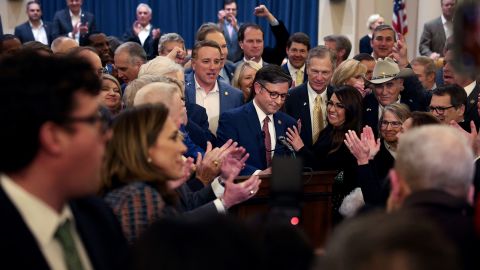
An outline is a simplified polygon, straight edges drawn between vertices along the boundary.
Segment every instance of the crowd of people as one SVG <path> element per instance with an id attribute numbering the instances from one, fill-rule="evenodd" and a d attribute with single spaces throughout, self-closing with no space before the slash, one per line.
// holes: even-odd
<path id="1" fill-rule="evenodd" d="M 136 22 L 121 38 L 96 31 L 95 15 L 82 9 L 82 0 L 66 0 L 67 8 L 56 12 L 52 24 L 42 20 L 41 3 L 30 0 L 26 5 L 28 21 L 0 37 L 0 150 L 0 212 L 6 218 L 0 224 L 3 265 L 16 269 L 386 269 L 478 269 L 480 222 L 475 225 L 475 208 L 480 187 L 479 161 L 480 151 L 480 90 L 476 72 L 458 68 L 452 21 L 458 5 L 455 0 L 441 0 L 442 15 L 425 25 L 419 46 L 420 56 L 409 60 L 405 37 L 399 34 L 378 14 L 371 15 L 366 24 L 371 32 L 359 41 L 360 53 L 351 58 L 352 41 L 340 33 L 324 36 L 324 45 L 311 44 L 309 36 L 301 32 L 293 33 L 262 4 L 253 11 L 257 17 L 266 19 L 275 38 L 275 47 L 264 47 L 264 29 L 257 24 L 237 21 L 237 1 L 226 0 L 216 22 L 204 23 L 197 31 L 193 48 L 187 50 L 183 37 L 177 33 L 163 33 L 151 24 L 152 10 L 145 2 L 136 6 Z M 229 209 L 253 198 L 260 189 L 262 175 L 272 174 L 272 160 L 281 156 L 302 158 L 304 168 L 315 171 L 337 171 L 332 193 L 332 217 L 337 227 L 324 250 L 315 250 L 299 228 L 281 223 L 265 216 L 248 224 L 229 218 Z"/>

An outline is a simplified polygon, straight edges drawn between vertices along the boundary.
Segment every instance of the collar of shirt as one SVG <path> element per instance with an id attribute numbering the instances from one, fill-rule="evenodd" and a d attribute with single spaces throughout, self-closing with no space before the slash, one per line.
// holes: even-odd
<path id="1" fill-rule="evenodd" d="M 472 83 L 464 87 L 465 90 L 467 94 L 467 98 L 473 91 L 473 90 L 476 86 L 476 82 L 475 79 Z"/>
<path id="2" fill-rule="evenodd" d="M 196 79 L 196 77 L 194 74 L 195 87 L 196 91 L 200 91 L 202 94 L 202 95 L 206 96 L 207 94 L 211 93 L 219 92 L 218 81 L 215 81 L 215 84 L 212 90 L 208 91 L 208 93 L 207 92 L 203 87 L 201 87 Z"/>
<path id="3" fill-rule="evenodd" d="M 444 25 L 448 22 L 446 18 L 445 18 L 443 14 L 441 16 L 442 25 Z"/>
<path id="4" fill-rule="evenodd" d="M 260 124 L 260 127 L 264 126 L 263 125 L 264 118 L 268 116 L 270 120 L 270 123 L 273 123 L 273 115 L 269 115 L 265 114 L 265 113 L 256 103 L 255 99 L 254 98 L 253 103 L 254 107 L 256 111 Z"/>
<path id="5" fill-rule="evenodd" d="M 324 103 L 326 103 L 328 99 L 327 92 L 327 88 L 319 94 L 314 90 L 313 89 L 310 85 L 310 83 L 307 83 L 307 90 L 310 103 L 310 104 L 314 104 L 314 101 L 317 95 L 319 95 L 321 96 Z M 312 105 L 311 107 L 313 107 Z"/>
<path id="6" fill-rule="evenodd" d="M 141 31 L 147 31 L 149 33 L 152 27 L 152 25 L 150 24 L 146 25 L 148 26 L 142 27 L 141 26 Z"/>
<path id="7" fill-rule="evenodd" d="M 260 58 L 260 61 L 256 63 L 260 65 L 261 68 L 263 65 L 263 58 Z M 243 60 L 244 62 L 249 61 L 249 60 L 244 57 Z M 250 60 L 253 61 L 255 60 Z"/>
<path id="8" fill-rule="evenodd" d="M 299 69 L 296 68 L 292 65 L 291 65 L 290 61 L 287 61 L 288 70 L 290 71 L 290 74 L 295 74 L 296 76 L 296 72 L 299 70 L 302 70 L 300 71 L 305 72 L 305 64 Z M 295 79 L 293 76 L 292 79 Z"/>
<path id="9" fill-rule="evenodd" d="M 395 160 L 396 156 L 396 150 L 393 149 L 392 146 L 390 146 L 385 140 L 384 142 L 385 148 L 386 148 Z"/>
<path id="10" fill-rule="evenodd" d="M 65 205 L 60 214 L 58 213 L 44 202 L 35 196 L 26 191 L 5 174 L 0 175 L 0 184 L 9 198 L 16 207 L 26 224 L 37 240 L 42 246 L 47 245 L 54 237 L 54 235 L 58 227 L 68 219 L 74 224 L 74 217 L 69 206 Z"/>
<path id="11" fill-rule="evenodd" d="M 70 9 L 69 10 L 70 16 L 73 21 L 74 17 L 76 19 L 80 19 L 82 12 L 81 8 L 79 12 L 78 15 L 74 15 Z"/>
<path id="12" fill-rule="evenodd" d="M 29 24 L 32 29 L 39 29 L 43 27 L 44 25 L 43 21 L 41 19 L 40 21 L 40 25 L 37 27 L 34 26 L 31 22 L 30 20 L 29 23 Z"/>
<path id="13" fill-rule="evenodd" d="M 382 106 L 377 100 L 379 106 L 378 107 L 379 111 L 378 114 L 378 118 L 379 120 L 381 116 L 384 108 L 383 104 Z M 400 102 L 401 98 L 401 95 L 399 95 L 398 99 L 393 103 L 402 103 Z"/>

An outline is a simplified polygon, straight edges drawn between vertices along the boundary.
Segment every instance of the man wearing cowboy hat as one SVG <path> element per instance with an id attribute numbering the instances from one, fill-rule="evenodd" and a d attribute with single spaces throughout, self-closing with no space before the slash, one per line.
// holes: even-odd
<path id="1" fill-rule="evenodd" d="M 402 92 L 404 89 L 404 79 L 415 75 L 411 68 L 404 68 L 400 69 L 399 66 L 392 58 L 387 57 L 383 59 L 378 59 L 373 72 L 372 78 L 369 82 L 369 84 L 372 89 L 372 93 L 364 97 L 364 124 L 372 127 L 374 134 L 378 134 L 378 120 L 384 107 L 397 102 L 406 104 L 412 111 L 417 110 L 423 110 L 422 106 L 420 102 L 422 95 L 418 95 L 416 91 L 408 91 Z"/>

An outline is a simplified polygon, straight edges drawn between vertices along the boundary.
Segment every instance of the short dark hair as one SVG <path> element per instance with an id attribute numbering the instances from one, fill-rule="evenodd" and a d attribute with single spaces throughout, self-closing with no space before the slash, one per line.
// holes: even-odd
<path id="1" fill-rule="evenodd" d="M 60 125 L 65 124 L 75 106 L 74 95 L 80 91 L 93 96 L 98 94 L 101 87 L 100 79 L 93 71 L 90 64 L 83 59 L 73 58 L 44 56 L 30 51 L 24 51 L 12 56 L 7 56 L 0 61 L 0 83 L 1 87 L 0 92 L 0 125 L 3 129 L 0 133 L 0 172 L 15 172 L 24 168 L 30 164 L 35 157 L 39 149 L 39 129 L 47 122 L 53 122 Z"/>
<path id="2" fill-rule="evenodd" d="M 459 108 L 462 105 L 466 106 L 467 100 L 467 95 L 465 89 L 460 86 L 456 84 L 450 84 L 452 85 L 447 85 L 439 87 L 433 90 L 432 91 L 432 95 L 439 96 L 446 96 L 446 95 L 450 96 L 451 102 L 451 106 L 452 104 L 455 108 Z"/>
<path id="3" fill-rule="evenodd" d="M 365 53 L 360 53 L 356 55 L 352 58 L 360 62 L 363 61 L 375 61 L 375 60 L 371 54 Z"/>
<path id="4" fill-rule="evenodd" d="M 30 50 L 38 52 L 41 51 L 45 52 L 50 55 L 53 55 L 53 52 L 50 47 L 38 41 L 27 41 L 29 42 L 25 42 L 22 46 L 22 50 Z"/>
<path id="5" fill-rule="evenodd" d="M 5 35 L 0 35 L 0 53 L 2 53 L 3 49 L 3 43 L 6 41 L 17 39 L 21 43 L 20 39 L 16 36 L 12 34 L 3 34 Z"/>
<path id="6" fill-rule="evenodd" d="M 236 4 L 236 0 L 224 0 L 224 6 L 227 5 L 234 3 Z"/>
<path id="7" fill-rule="evenodd" d="M 330 41 L 335 42 L 336 51 L 343 49 L 345 50 L 345 55 L 343 59 L 341 60 L 346 60 L 350 54 L 352 47 L 350 40 L 345 36 L 343 35 L 329 35 L 324 37 L 324 41 Z"/>
<path id="8" fill-rule="evenodd" d="M 415 112 L 412 112 L 410 117 L 412 121 L 411 126 L 411 128 L 416 127 L 427 125 L 436 124 L 441 124 L 440 120 L 431 113 L 427 112 L 413 111 Z"/>
<path id="9" fill-rule="evenodd" d="M 35 4 L 39 5 L 39 6 L 41 10 L 41 5 L 39 1 L 35 0 L 31 1 L 29 1 L 26 3 L 26 7 L 27 11 L 28 9 L 31 4 Z"/>
<path id="10" fill-rule="evenodd" d="M 276 65 L 266 65 L 257 71 L 253 83 L 258 82 L 261 84 L 272 83 L 274 84 L 287 82 L 289 89 L 292 85 L 292 78 L 287 74 L 283 70 L 283 69 Z M 255 96 L 255 92 L 253 89 L 253 84 L 252 85 L 252 89 L 248 98 L 247 101 L 252 101 Z"/>
<path id="11" fill-rule="evenodd" d="M 220 55 L 222 55 L 221 49 L 217 42 L 210 40 L 205 40 L 197 42 L 196 42 L 192 50 L 192 59 L 196 59 L 198 52 L 199 49 L 205 47 L 210 47 L 215 48 L 219 50 Z"/>
<path id="12" fill-rule="evenodd" d="M 263 33 L 261 34 L 264 35 L 264 33 L 261 27 L 258 25 L 254 23 L 246 23 L 241 25 L 238 31 L 238 42 L 243 41 L 245 37 L 245 32 L 247 28 L 251 28 L 259 30 Z"/>
<path id="13" fill-rule="evenodd" d="M 206 37 L 208 34 L 217 32 L 222 34 L 223 36 L 223 32 L 216 24 L 212 23 L 203 23 L 198 29 L 196 33 L 196 41 L 202 41 L 206 39 Z"/>
<path id="14" fill-rule="evenodd" d="M 393 32 L 394 41 L 396 42 L 397 41 L 397 37 L 396 32 L 393 28 L 393 27 L 387 24 L 381 24 L 383 25 L 378 25 L 374 30 L 372 34 L 372 40 L 374 40 L 377 32 L 385 30 L 389 30 Z"/>
<path id="15" fill-rule="evenodd" d="M 84 51 L 90 51 L 98 55 L 99 55 L 99 53 L 94 47 L 88 46 L 83 46 L 81 47 L 77 47 L 73 48 L 68 52 L 66 56 L 69 57 L 80 57 L 80 53 Z"/>
<path id="16" fill-rule="evenodd" d="M 308 51 L 311 48 L 310 43 L 310 39 L 308 35 L 302 32 L 296 32 L 290 36 L 287 42 L 287 48 L 288 50 L 291 46 L 293 42 L 302 44 L 306 46 Z"/>
<path id="17" fill-rule="evenodd" d="M 411 65 L 419 64 L 423 66 L 424 66 L 424 71 L 426 75 L 431 74 L 435 74 L 437 69 L 433 60 L 430 58 L 426 56 L 417 56 L 419 57 L 415 57 L 411 62 Z"/>

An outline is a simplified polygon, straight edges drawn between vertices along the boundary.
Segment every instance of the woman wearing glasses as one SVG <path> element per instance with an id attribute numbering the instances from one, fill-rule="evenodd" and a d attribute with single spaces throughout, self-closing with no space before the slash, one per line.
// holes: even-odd
<path id="1" fill-rule="evenodd" d="M 300 136 L 300 131 L 295 127 L 287 129 L 287 140 L 304 160 L 304 166 L 310 167 L 314 170 L 334 170 L 343 171 L 343 185 L 335 185 L 334 196 L 341 202 L 344 196 L 357 186 L 355 182 L 356 164 L 356 160 L 344 144 L 345 134 L 348 130 L 353 130 L 360 134 L 361 126 L 362 104 L 362 97 L 358 90 L 350 86 L 342 86 L 333 93 L 327 104 L 327 116 L 328 124 L 320 133 L 311 150 L 306 148 Z"/>

